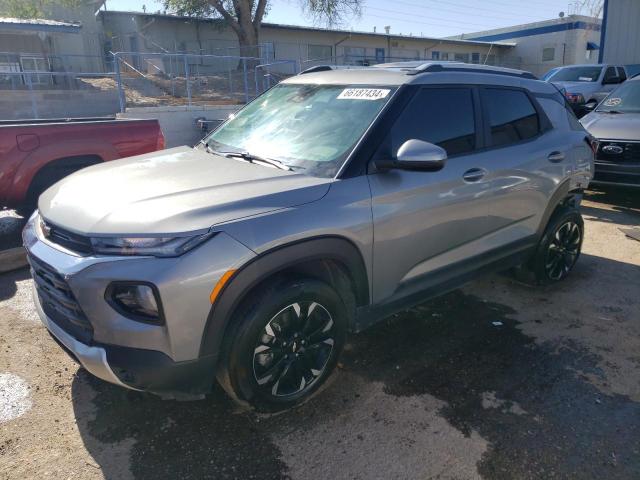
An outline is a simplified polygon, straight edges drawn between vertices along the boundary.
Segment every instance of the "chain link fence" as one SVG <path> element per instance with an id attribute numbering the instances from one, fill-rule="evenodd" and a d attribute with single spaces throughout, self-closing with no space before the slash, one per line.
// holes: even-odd
<path id="1" fill-rule="evenodd" d="M 76 55 L 43 55 L 0 52 L 0 118 L 11 119 L 38 118 L 61 118 L 79 116 L 113 115 L 132 107 L 182 106 L 187 107 L 238 105 L 246 103 L 284 79 L 306 69 L 320 65 L 369 66 L 384 62 L 411 61 L 417 58 L 350 54 L 317 58 L 295 59 L 279 59 L 277 55 L 268 55 L 269 49 L 255 49 L 261 56 L 249 56 L 214 54 L 174 53 L 107 52 L 104 56 Z M 515 57 L 496 58 L 494 54 L 471 59 L 477 63 L 531 70 L 532 65 L 522 65 L 522 59 Z M 283 49 L 276 45 L 276 52 Z M 287 53 L 296 54 L 290 48 Z"/>
<path id="2" fill-rule="evenodd" d="M 281 60 L 266 62 L 260 57 L 225 55 L 205 55 L 174 53 L 109 52 L 106 56 L 59 55 L 51 56 L 10 53 L 0 54 L 0 118 L 11 119 L 44 118 L 65 118 L 79 116 L 114 115 L 131 107 L 237 105 L 246 103 L 280 81 L 299 72 L 298 62 L 291 60 Z"/>

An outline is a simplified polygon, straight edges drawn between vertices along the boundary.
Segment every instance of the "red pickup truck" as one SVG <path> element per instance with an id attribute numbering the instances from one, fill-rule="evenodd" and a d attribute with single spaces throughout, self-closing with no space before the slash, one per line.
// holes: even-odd
<path id="1" fill-rule="evenodd" d="M 84 167 L 102 162 L 164 149 L 164 138 L 157 119 L 142 120 L 105 118 L 94 118 L 12 121 L 0 121 L 0 208 L 5 207 L 30 209 L 36 205 L 38 197 L 42 192 L 62 178 Z"/>

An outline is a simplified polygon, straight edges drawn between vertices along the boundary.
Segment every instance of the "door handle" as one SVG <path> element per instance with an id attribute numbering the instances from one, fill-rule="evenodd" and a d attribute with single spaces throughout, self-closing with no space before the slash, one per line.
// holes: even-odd
<path id="1" fill-rule="evenodd" d="M 563 161 L 565 158 L 565 154 L 556 150 L 548 155 L 548 160 L 553 163 L 557 163 Z"/>
<path id="2" fill-rule="evenodd" d="M 480 168 L 472 168 L 463 173 L 463 177 L 464 181 L 469 182 L 475 182 L 481 179 L 485 176 L 486 172 L 484 169 Z"/>

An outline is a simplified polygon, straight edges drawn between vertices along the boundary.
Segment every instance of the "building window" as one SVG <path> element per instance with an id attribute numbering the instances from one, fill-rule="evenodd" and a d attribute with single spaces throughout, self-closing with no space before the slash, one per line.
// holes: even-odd
<path id="1" fill-rule="evenodd" d="M 48 59 L 42 57 L 28 56 L 24 56 L 20 58 L 22 70 L 25 72 L 45 72 L 49 71 L 49 64 Z M 32 84 L 47 84 L 51 82 L 52 76 L 46 75 L 30 74 L 29 77 Z M 25 83 L 27 82 L 25 74 Z"/>
<path id="2" fill-rule="evenodd" d="M 263 58 L 265 61 L 269 61 L 275 59 L 275 47 L 274 42 L 264 42 L 262 45 L 262 52 Z"/>
<path id="3" fill-rule="evenodd" d="M 344 47 L 345 64 L 352 65 L 363 65 L 368 62 L 366 62 L 366 49 L 363 47 Z"/>
<path id="4" fill-rule="evenodd" d="M 442 52 L 441 55 L 441 60 L 449 61 L 449 53 L 447 52 Z"/>
<path id="5" fill-rule="evenodd" d="M 438 51 L 432 51 L 431 54 L 431 59 L 434 60 L 440 60 L 440 52 Z"/>
<path id="6" fill-rule="evenodd" d="M 330 59 L 332 56 L 332 46 L 324 45 L 313 45 L 309 44 L 308 47 L 308 59 L 311 60 Z"/>
<path id="7" fill-rule="evenodd" d="M 472 63 L 477 64 L 481 63 L 480 62 L 480 54 L 478 53 L 472 53 L 471 56 Z"/>
<path id="8" fill-rule="evenodd" d="M 542 61 L 553 61 L 555 58 L 555 47 L 549 47 L 547 48 L 543 48 L 542 53 Z"/>

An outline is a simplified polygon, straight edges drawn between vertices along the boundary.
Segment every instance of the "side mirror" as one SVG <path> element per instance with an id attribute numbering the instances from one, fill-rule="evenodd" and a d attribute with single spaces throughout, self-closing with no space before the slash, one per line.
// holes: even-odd
<path id="1" fill-rule="evenodd" d="M 447 154 L 444 149 L 434 144 L 425 141 L 414 139 L 405 141 L 398 150 L 395 159 L 391 160 L 381 160 L 376 161 L 376 167 L 381 170 L 394 169 L 422 171 L 437 171 L 443 168 L 447 159 Z"/>

